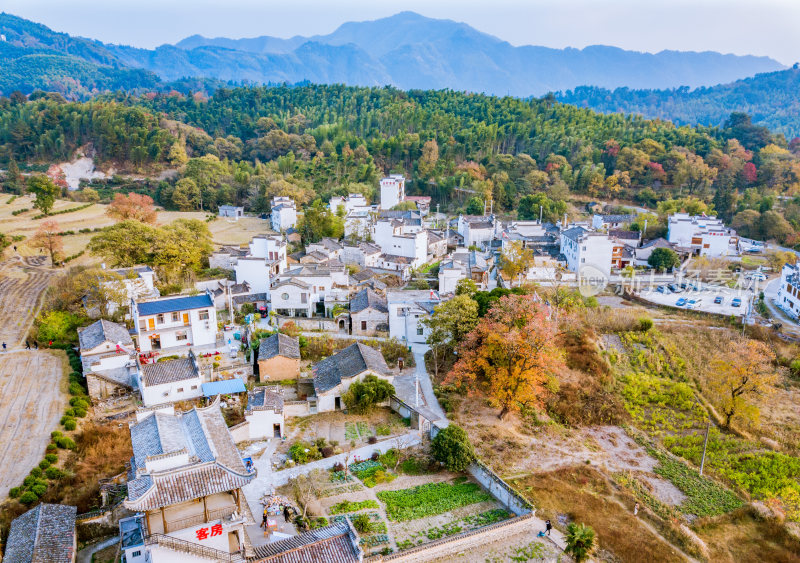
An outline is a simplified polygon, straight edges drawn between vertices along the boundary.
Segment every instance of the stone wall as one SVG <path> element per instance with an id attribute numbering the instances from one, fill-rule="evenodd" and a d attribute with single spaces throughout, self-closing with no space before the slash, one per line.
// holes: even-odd
<path id="1" fill-rule="evenodd" d="M 284 401 L 284 408 L 283 412 L 285 420 L 294 417 L 306 416 L 310 414 L 309 404 L 305 401 Z"/>
<path id="2" fill-rule="evenodd" d="M 496 498 L 501 503 L 510 511 L 519 516 L 532 513 L 532 505 L 482 462 L 478 459 L 468 467 L 468 472 Z"/>
<path id="3" fill-rule="evenodd" d="M 301 331 L 319 331 L 339 332 L 338 319 L 322 317 L 293 317 L 280 315 L 276 317 L 279 327 L 290 321 L 294 323 Z"/>

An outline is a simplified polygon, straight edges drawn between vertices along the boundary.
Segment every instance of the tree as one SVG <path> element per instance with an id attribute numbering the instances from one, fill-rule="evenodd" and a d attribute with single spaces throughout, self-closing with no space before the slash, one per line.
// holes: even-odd
<path id="1" fill-rule="evenodd" d="M 565 552 L 573 557 L 577 563 L 580 563 L 588 558 L 594 547 L 596 534 L 592 527 L 582 523 L 579 524 L 572 522 L 567 525 L 567 532 L 565 538 L 566 545 Z"/>
<path id="2" fill-rule="evenodd" d="M 73 340 L 76 335 L 75 330 L 81 323 L 81 319 L 76 315 L 70 312 L 53 310 L 39 315 L 36 319 L 36 324 L 38 332 L 38 341 L 68 342 Z"/>
<path id="3" fill-rule="evenodd" d="M 157 213 L 153 205 L 153 199 L 149 196 L 131 192 L 126 196 L 120 193 L 115 194 L 114 199 L 105 212 L 110 216 L 118 219 L 124 221 L 129 219 L 152 224 L 156 223 L 156 217 Z"/>
<path id="4" fill-rule="evenodd" d="M 760 413 L 755 401 L 770 393 L 779 378 L 770 364 L 771 355 L 770 350 L 763 342 L 746 339 L 737 339 L 711 362 L 711 370 L 708 375 L 706 384 L 715 407 L 725 418 L 724 427 L 729 429 L 734 419 L 756 423 Z"/>
<path id="5" fill-rule="evenodd" d="M 419 175 L 423 178 L 430 178 L 433 174 L 436 165 L 439 159 L 439 148 L 435 139 L 431 139 L 423 145 L 421 156 L 417 163 Z"/>
<path id="6" fill-rule="evenodd" d="M 51 179 L 44 175 L 34 175 L 28 178 L 28 191 L 35 194 L 34 206 L 38 209 L 45 215 L 49 215 L 55 202 L 56 197 L 61 193 L 61 189 L 53 183 Z"/>
<path id="7" fill-rule="evenodd" d="M 52 266 L 56 265 L 58 255 L 63 251 L 63 241 L 60 232 L 60 227 L 58 223 L 51 218 L 42 222 L 30 241 L 30 245 L 34 248 L 38 248 L 42 250 L 46 250 L 50 257 Z"/>
<path id="8" fill-rule="evenodd" d="M 5 175 L 4 186 L 7 191 L 16 194 L 22 194 L 24 184 L 16 161 L 12 159 L 9 163 Z"/>
<path id="9" fill-rule="evenodd" d="M 344 224 L 343 217 L 327 209 L 325 205 L 321 200 L 317 199 L 311 206 L 306 209 L 303 215 L 298 222 L 297 229 L 300 234 L 304 244 L 316 242 L 325 237 L 331 237 L 337 239 L 342 238 L 344 231 Z"/>
<path id="10" fill-rule="evenodd" d="M 466 295 L 472 297 L 477 291 L 477 286 L 475 282 L 470 278 L 464 278 L 457 282 L 455 291 L 455 295 Z"/>
<path id="11" fill-rule="evenodd" d="M 422 324 L 428 327 L 430 331 L 427 341 L 431 349 L 435 377 L 438 378 L 439 371 L 445 358 L 451 354 L 469 332 L 473 330 L 478 322 L 478 303 L 468 295 L 461 294 L 435 307 L 431 316 L 422 320 Z"/>
<path id="12" fill-rule="evenodd" d="M 94 254 L 101 256 L 110 261 L 113 267 L 128 267 L 140 264 L 152 264 L 156 242 L 159 236 L 160 228 L 134 221 L 123 221 L 105 229 L 90 240 L 87 248 Z"/>
<path id="13" fill-rule="evenodd" d="M 535 258 L 532 249 L 525 248 L 522 241 L 516 240 L 507 244 L 500 257 L 499 264 L 501 270 L 510 280 L 512 284 L 514 280 L 518 275 L 526 273 Z"/>
<path id="14" fill-rule="evenodd" d="M 172 194 L 172 203 L 182 211 L 188 211 L 197 209 L 201 203 L 201 195 L 200 190 L 194 180 L 190 178 L 183 178 L 176 183 L 175 188 Z"/>
<path id="15" fill-rule="evenodd" d="M 555 321 L 549 317 L 547 309 L 535 301 L 533 296 L 511 294 L 498 300 L 458 348 L 459 360 L 444 382 L 465 387 L 472 393 L 482 390 L 500 409 L 497 417 L 503 419 L 509 412 L 540 405 L 545 397 L 557 389 L 555 374 L 563 365 L 561 353 L 555 342 L 557 333 Z"/>
<path id="16" fill-rule="evenodd" d="M 484 202 L 478 197 L 472 197 L 468 202 L 466 212 L 469 215 L 483 215 L 484 211 Z"/>
<path id="17" fill-rule="evenodd" d="M 665 271 L 680 266 L 680 259 L 674 250 L 667 248 L 655 248 L 648 258 L 648 265 L 658 271 Z"/>
<path id="18" fill-rule="evenodd" d="M 177 141 L 172 144 L 170 148 L 167 158 L 170 163 L 176 166 L 180 166 L 184 165 L 188 161 L 188 157 L 186 153 L 185 146 L 182 142 Z"/>
<path id="19" fill-rule="evenodd" d="M 299 475 L 291 481 L 291 486 L 293 494 L 299 506 L 302 507 L 302 518 L 305 518 L 310 503 L 315 501 L 321 489 L 328 480 L 327 474 L 322 469 L 315 469 L 308 473 Z"/>
<path id="20" fill-rule="evenodd" d="M 110 318 L 113 312 L 121 312 L 128 302 L 128 291 L 124 283 L 124 279 L 119 273 L 106 269 L 97 268 L 79 272 L 72 281 L 75 289 L 81 297 L 85 299 L 86 308 L 96 309 L 98 316 L 102 318 Z"/>
<path id="21" fill-rule="evenodd" d="M 358 413 L 364 413 L 368 412 L 377 404 L 388 400 L 395 392 L 394 386 L 389 382 L 369 373 L 362 381 L 353 382 L 346 393 L 342 397 L 349 410 Z"/>
<path id="22" fill-rule="evenodd" d="M 437 434 L 431 442 L 431 453 L 434 459 L 443 463 L 449 471 L 458 472 L 462 472 L 466 470 L 476 457 L 474 450 L 465 431 L 460 427 L 451 423 Z"/>

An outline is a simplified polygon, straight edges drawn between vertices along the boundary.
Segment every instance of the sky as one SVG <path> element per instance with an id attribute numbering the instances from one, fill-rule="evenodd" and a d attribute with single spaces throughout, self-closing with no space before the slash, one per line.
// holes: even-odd
<path id="1" fill-rule="evenodd" d="M 408 10 L 430 17 L 460 21 L 516 45 L 539 45 L 557 48 L 605 44 L 638 51 L 657 52 L 665 49 L 698 51 L 711 50 L 725 53 L 767 55 L 789 66 L 800 59 L 800 0 L 400 0 L 69 0 L 0 0 L 0 10 L 42 23 L 56 30 L 113 43 L 150 48 L 195 34 L 236 38 L 269 35 L 284 38 L 299 35 L 327 34 L 346 21 L 372 20 Z"/>

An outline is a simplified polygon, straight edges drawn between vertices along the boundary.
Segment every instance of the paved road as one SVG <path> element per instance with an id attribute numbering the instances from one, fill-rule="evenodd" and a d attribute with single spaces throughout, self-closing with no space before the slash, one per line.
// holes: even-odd
<path id="1" fill-rule="evenodd" d="M 92 544 L 77 552 L 77 563 L 91 563 L 93 554 L 101 550 L 118 543 L 120 540 L 119 536 L 114 536 L 98 543 Z"/>
<path id="2" fill-rule="evenodd" d="M 439 415 L 443 422 L 446 422 L 447 418 L 434 393 L 430 375 L 425 368 L 424 354 L 430 348 L 424 344 L 412 344 L 412 351 L 416 365 L 416 373 L 420 382 L 420 387 L 423 392 L 428 408 L 438 415 Z"/>
<path id="3" fill-rule="evenodd" d="M 781 332 L 796 337 L 800 337 L 800 326 L 784 312 L 776 306 L 775 301 L 779 289 L 781 277 L 777 277 L 767 283 L 763 290 L 764 294 L 764 301 L 767 307 L 774 319 L 782 324 Z"/>

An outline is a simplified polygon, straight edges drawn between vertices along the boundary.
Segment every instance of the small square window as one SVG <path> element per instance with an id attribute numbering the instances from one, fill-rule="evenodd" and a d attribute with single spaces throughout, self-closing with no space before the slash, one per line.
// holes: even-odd
<path id="1" fill-rule="evenodd" d="M 140 557 L 141 555 L 141 551 L 139 550 L 131 552 L 131 556 L 132 558 L 136 557 Z"/>
<path id="2" fill-rule="evenodd" d="M 417 326 L 417 335 L 423 335 L 423 327 L 419 326 L 418 328 Z"/>
<path id="3" fill-rule="evenodd" d="M 164 315 L 162 314 L 158 314 L 157 317 L 157 321 L 160 325 L 161 324 L 164 322 Z"/>
<path id="4" fill-rule="evenodd" d="M 191 390 L 197 390 L 198 386 L 197 388 L 197 385 L 193 385 L 192 387 L 191 385 Z"/>
<path id="5" fill-rule="evenodd" d="M 177 391 L 178 393 L 182 393 L 184 392 L 184 388 L 178 388 Z"/>
<path id="6" fill-rule="evenodd" d="M 174 322 L 176 322 L 179 320 L 179 316 L 178 312 L 173 312 L 171 316 L 171 320 Z"/>
<path id="7" fill-rule="evenodd" d="M 199 312 L 199 319 L 202 320 L 208 320 L 209 318 L 209 314 L 208 310 L 204 310 Z"/>

